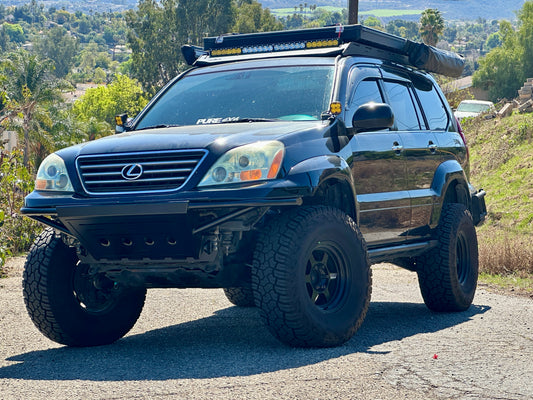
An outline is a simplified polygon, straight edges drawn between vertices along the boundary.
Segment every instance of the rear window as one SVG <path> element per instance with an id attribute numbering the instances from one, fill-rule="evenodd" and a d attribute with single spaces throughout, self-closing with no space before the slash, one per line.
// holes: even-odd
<path id="1" fill-rule="evenodd" d="M 425 89 L 430 89 L 425 87 L 423 88 L 415 87 L 416 93 L 421 103 L 426 119 L 428 125 L 428 129 L 433 130 L 446 130 L 448 126 L 449 118 L 444 104 L 433 85 L 431 85 L 430 90 L 422 90 Z"/>
<path id="2" fill-rule="evenodd" d="M 388 98 L 389 102 L 394 114 L 394 118 L 398 131 L 416 130 L 420 130 L 420 126 L 418 118 L 411 94 L 411 92 L 408 87 L 402 83 L 385 81 L 384 85 Z"/>

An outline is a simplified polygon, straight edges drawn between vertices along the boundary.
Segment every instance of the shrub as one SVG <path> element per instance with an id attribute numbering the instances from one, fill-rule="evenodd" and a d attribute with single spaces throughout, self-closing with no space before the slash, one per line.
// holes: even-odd
<path id="1" fill-rule="evenodd" d="M 27 218 L 23 218 L 19 213 L 20 208 L 23 206 L 24 198 L 33 188 L 33 180 L 30 174 L 23 164 L 23 156 L 21 151 L 16 150 L 11 153 L 2 153 L 0 157 L 0 202 L 1 206 L 0 215 L 0 276 L 3 276 L 3 268 L 6 257 L 12 255 L 27 251 L 41 228 L 40 224 Z"/>
<path id="2" fill-rule="evenodd" d="M 512 234 L 503 230 L 493 227 L 489 227 L 478 232 L 479 238 L 479 252 L 480 272 L 492 275 L 512 276 L 517 276 L 521 278 L 525 278 L 533 275 L 533 250 L 530 237 L 525 235 Z"/>

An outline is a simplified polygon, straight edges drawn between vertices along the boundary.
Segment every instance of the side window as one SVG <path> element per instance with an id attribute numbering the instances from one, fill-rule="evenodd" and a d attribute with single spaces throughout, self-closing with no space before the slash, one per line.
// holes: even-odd
<path id="1" fill-rule="evenodd" d="M 411 92 L 407 85 L 397 82 L 384 81 L 385 90 L 387 94 L 389 103 L 393 111 L 396 125 L 399 131 L 408 130 L 420 130 L 420 126 L 417 114 L 415 109 Z"/>
<path id="2" fill-rule="evenodd" d="M 366 103 L 371 102 L 382 103 L 383 99 L 377 82 L 376 80 L 365 80 L 360 82 L 355 91 L 351 105 L 351 107 L 354 111 L 360 106 Z"/>
<path id="3" fill-rule="evenodd" d="M 416 87 L 415 90 L 425 114 L 430 130 L 446 130 L 449 122 L 448 114 L 444 105 L 434 86 L 431 84 L 431 90 L 423 90 L 420 88 Z"/>

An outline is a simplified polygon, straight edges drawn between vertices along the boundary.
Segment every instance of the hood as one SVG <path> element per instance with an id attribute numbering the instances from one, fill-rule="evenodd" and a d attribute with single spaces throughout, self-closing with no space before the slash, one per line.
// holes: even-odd
<path id="1" fill-rule="evenodd" d="M 57 153 L 74 152 L 80 155 L 167 150 L 190 149 L 206 149 L 216 152 L 223 152 L 238 146 L 259 141 L 278 140 L 288 145 L 298 140 L 299 135 L 309 131 L 314 131 L 322 134 L 329 126 L 328 122 L 318 121 L 276 121 L 274 122 L 252 122 L 187 126 L 126 132 L 121 134 L 105 137 L 94 141 L 88 142 L 62 150 Z"/>
<path id="2" fill-rule="evenodd" d="M 475 117 L 479 115 L 481 113 L 475 112 L 457 111 L 455 111 L 454 114 L 456 118 L 460 120 L 464 118 L 471 117 Z"/>

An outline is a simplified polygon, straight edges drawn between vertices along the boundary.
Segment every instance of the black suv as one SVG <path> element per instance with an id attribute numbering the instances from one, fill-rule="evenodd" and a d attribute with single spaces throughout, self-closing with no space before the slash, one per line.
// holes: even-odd
<path id="1" fill-rule="evenodd" d="M 34 324 L 51 340 L 73 346 L 90 346 L 114 342 L 129 331 L 141 313 L 147 288 L 222 288 L 230 301 L 239 306 L 257 306 L 267 327 L 279 340 L 293 346 L 320 347 L 339 345 L 349 339 L 361 325 L 370 303 L 372 263 L 387 261 L 417 272 L 425 304 L 434 311 L 459 311 L 467 309 L 473 300 L 478 274 L 478 254 L 475 228 L 486 215 L 484 191 L 476 191 L 468 182 L 468 151 L 460 128 L 435 80 L 423 70 L 451 75 L 461 74 L 462 57 L 357 25 L 339 27 L 205 38 L 203 49 L 184 45 L 183 52 L 193 67 L 168 83 L 136 118 L 117 117 L 119 134 L 60 150 L 45 159 L 38 170 L 34 192 L 27 196 L 22 213 L 48 225 L 32 246 L 25 267 L 23 288 L 26 305 Z"/>

